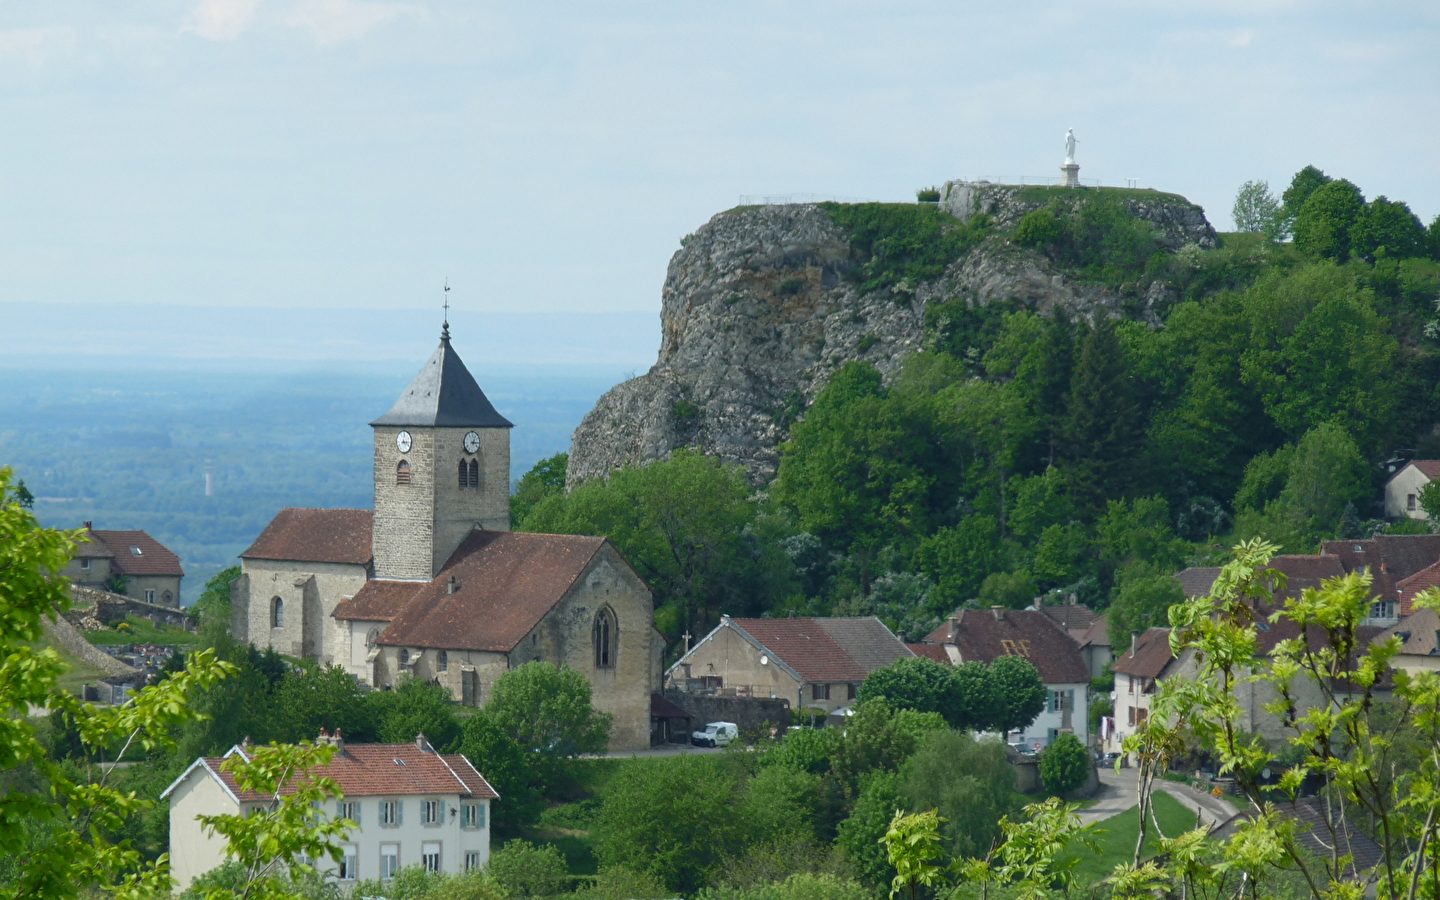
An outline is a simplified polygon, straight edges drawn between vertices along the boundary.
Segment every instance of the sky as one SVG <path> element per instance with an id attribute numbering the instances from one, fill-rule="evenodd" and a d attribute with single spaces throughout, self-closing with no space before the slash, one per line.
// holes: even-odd
<path id="1" fill-rule="evenodd" d="M 444 282 L 457 311 L 479 331 L 512 315 L 543 345 L 552 322 L 618 367 L 653 360 L 665 267 L 682 237 L 746 195 L 814 195 L 910 201 L 916 189 L 954 178 L 1057 176 L 1065 129 L 1075 128 L 1082 177 L 1178 192 L 1201 204 L 1222 231 L 1239 184 L 1265 178 L 1278 191 L 1306 163 L 1354 181 L 1367 194 L 1406 200 L 1427 223 L 1440 212 L 1440 3 L 1199 0 L 1080 2 L 807 2 L 543 2 L 300 0 L 195 0 L 137 3 L 7 0 L 0 13 L 0 302 L 57 326 L 94 324 L 127 308 L 144 321 L 200 320 L 211 335 L 247 329 L 251 340 L 284 328 L 284 310 L 370 310 L 423 346 L 433 344 Z M 323 341 L 291 340 L 283 353 L 324 358 Z"/>

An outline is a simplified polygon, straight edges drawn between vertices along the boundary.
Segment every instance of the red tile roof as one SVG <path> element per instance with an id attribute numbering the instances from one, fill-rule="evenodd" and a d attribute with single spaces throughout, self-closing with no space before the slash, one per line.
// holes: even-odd
<path id="1" fill-rule="evenodd" d="M 483 531 L 471 531 L 432 582 L 417 585 L 411 601 L 396 615 L 379 639 L 380 644 L 503 652 L 511 651 L 568 592 L 606 542 L 599 537 Z M 453 594 L 449 582 L 456 581 Z"/>
<path id="2" fill-rule="evenodd" d="M 1137 637 L 1133 651 L 1128 648 L 1124 654 L 1112 664 L 1113 671 L 1145 678 L 1156 678 L 1173 658 L 1169 643 L 1170 629 L 1153 627 Z"/>
<path id="3" fill-rule="evenodd" d="M 802 617 L 769 619 L 749 618 L 727 620 L 766 649 L 769 654 L 793 670 L 803 682 L 829 683 L 862 682 L 870 672 L 913 654 L 882 622 L 873 616 L 822 618 Z"/>
<path id="4" fill-rule="evenodd" d="M 905 644 L 917 657 L 928 658 L 947 665 L 951 664 L 950 658 L 943 645 L 924 643 Z"/>
<path id="5" fill-rule="evenodd" d="M 1375 535 L 1368 539 L 1326 541 L 1322 543 L 1322 554 L 1339 557 L 1345 572 L 1352 572 L 1363 566 L 1376 576 L 1383 570 L 1395 580 L 1403 580 L 1440 560 L 1440 534 L 1416 535 Z"/>
<path id="6" fill-rule="evenodd" d="M 1219 575 L 1222 567 L 1189 567 L 1173 575 L 1180 583 L 1187 597 L 1195 597 L 1208 596 L 1215 581 Z"/>
<path id="7" fill-rule="evenodd" d="M 1420 609 L 1379 634 L 1373 641 L 1383 641 L 1392 636 L 1400 636 L 1402 643 L 1401 653 L 1408 655 L 1433 656 L 1440 655 L 1440 613 L 1432 609 Z"/>
<path id="8" fill-rule="evenodd" d="M 1110 640 L 1108 632 L 1108 616 L 1103 614 L 1097 618 L 1083 634 L 1076 639 L 1078 644 L 1082 649 L 1088 646 L 1110 646 Z"/>
<path id="9" fill-rule="evenodd" d="M 310 771 L 312 775 L 332 778 L 347 797 L 455 794 L 483 799 L 497 799 L 499 795 L 464 755 L 421 751 L 414 742 L 395 744 L 348 744 L 333 757 L 330 765 Z M 241 792 L 233 775 L 223 767 L 225 757 L 210 757 L 203 760 L 204 765 L 242 802 L 262 801 L 270 798 L 254 792 Z M 293 792 L 293 786 L 281 793 Z M 238 748 L 231 753 L 244 753 Z"/>
<path id="10" fill-rule="evenodd" d="M 1412 611 L 1414 598 L 1427 589 L 1440 587 L 1440 562 L 1430 566 L 1400 581 L 1395 584 L 1395 595 L 1399 599 L 1398 611 L 1401 616 L 1408 616 Z"/>
<path id="11" fill-rule="evenodd" d="M 1091 680 L 1077 643 L 1069 634 L 1056 627 L 1044 613 L 1031 610 L 961 610 L 924 639 L 929 643 L 955 644 L 963 661 L 980 661 L 988 663 L 1001 656 L 1012 655 L 1025 657 L 1038 669 L 1043 681 L 1048 684 L 1087 683 Z"/>
<path id="12" fill-rule="evenodd" d="M 240 554 L 241 558 L 368 565 L 372 558 L 372 514 L 370 510 L 350 509 L 313 509 L 288 507 L 281 510 L 248 549 Z"/>
<path id="13" fill-rule="evenodd" d="M 1411 460 L 1408 466 L 1413 466 L 1429 479 L 1433 480 L 1440 476 L 1440 460 Z M 1404 468 L 1400 469 L 1403 473 Z"/>
<path id="14" fill-rule="evenodd" d="M 392 621 L 417 594 L 424 585 L 411 581 L 393 581 L 372 579 L 366 582 L 353 597 L 342 599 L 336 606 L 333 612 L 334 617 L 341 620 Z"/>
<path id="15" fill-rule="evenodd" d="M 142 530 L 90 530 L 86 533 L 92 542 L 102 544 L 107 548 L 112 559 L 112 567 L 121 574 L 133 576 L 157 575 L 162 576 L 183 576 L 184 572 L 178 556 Z"/>
<path id="16" fill-rule="evenodd" d="M 1097 618 L 1097 614 L 1086 606 L 1075 604 L 1068 604 L 1055 606 L 1042 606 L 1039 610 L 1064 630 L 1082 632 L 1087 631 Z"/>

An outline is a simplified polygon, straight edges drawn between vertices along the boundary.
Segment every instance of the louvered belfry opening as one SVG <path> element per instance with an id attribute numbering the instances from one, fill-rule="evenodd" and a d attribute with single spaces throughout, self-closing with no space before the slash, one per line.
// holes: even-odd
<path id="1" fill-rule="evenodd" d="M 400 460 L 397 465 L 396 472 L 396 485 L 411 485 L 411 473 L 408 461 L 404 460 Z"/>
<path id="2" fill-rule="evenodd" d="M 466 461 L 462 459 L 458 464 L 458 489 L 464 489 L 469 486 L 468 471 L 468 467 Z"/>
<path id="3" fill-rule="evenodd" d="M 468 486 L 472 489 L 478 489 L 480 485 L 480 471 L 478 461 L 472 459 L 468 465 Z"/>

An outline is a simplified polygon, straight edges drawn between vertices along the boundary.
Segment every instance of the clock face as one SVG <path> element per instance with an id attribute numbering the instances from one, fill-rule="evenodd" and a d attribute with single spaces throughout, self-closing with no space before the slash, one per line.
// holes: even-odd
<path id="1" fill-rule="evenodd" d="M 408 431 L 400 431 L 396 438 L 397 447 L 401 453 L 408 453 L 412 445 L 412 438 Z"/>
<path id="2" fill-rule="evenodd" d="M 480 436 L 474 431 L 468 431 L 463 438 L 463 446 L 466 452 L 472 454 L 476 453 L 480 446 Z"/>

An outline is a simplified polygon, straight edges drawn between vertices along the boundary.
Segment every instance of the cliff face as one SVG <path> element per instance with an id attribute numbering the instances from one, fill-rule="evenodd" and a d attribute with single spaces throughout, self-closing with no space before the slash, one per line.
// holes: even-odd
<path id="1" fill-rule="evenodd" d="M 923 348 L 926 307 L 962 297 L 973 306 L 1008 300 L 1044 312 L 1060 304 L 1078 316 L 1119 315 L 1123 301 L 1103 287 L 1070 280 L 1041 254 L 1013 246 L 997 233 L 950 264 L 941 276 L 916 284 L 863 292 L 846 276 L 858 263 L 849 235 L 818 205 L 801 204 L 740 208 L 719 214 L 685 240 L 669 264 L 662 297 L 662 344 L 656 365 L 646 374 L 617 385 L 604 395 L 574 433 L 567 480 L 570 487 L 625 465 L 667 458 L 676 449 L 689 446 L 745 468 L 753 484 L 763 484 L 775 475 L 779 444 L 834 371 L 849 360 L 864 360 L 889 376 L 907 354 Z M 1000 198 L 1009 208 L 994 210 L 1018 220 L 1025 201 Z M 1140 300 L 1145 311 L 1164 293 L 1161 287 Z M 986 194 L 973 191 L 970 203 Z"/>

